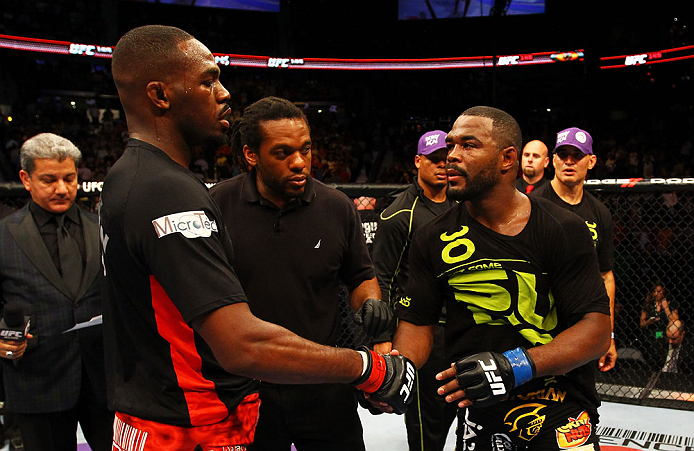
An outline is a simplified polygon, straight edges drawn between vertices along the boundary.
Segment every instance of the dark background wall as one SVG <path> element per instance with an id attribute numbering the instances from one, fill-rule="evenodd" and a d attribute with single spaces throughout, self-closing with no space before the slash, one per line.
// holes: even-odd
<path id="1" fill-rule="evenodd" d="M 519 120 L 527 139 L 543 139 L 550 145 L 556 132 L 574 124 L 590 130 L 605 161 L 610 152 L 626 154 L 632 150 L 663 160 L 666 172 L 692 172 L 691 152 L 680 159 L 683 146 L 691 145 L 694 126 L 693 60 L 614 70 L 599 70 L 599 56 L 637 53 L 694 44 L 688 2 L 670 0 L 640 4 L 624 1 L 587 1 L 548 0 L 545 15 L 398 21 L 396 0 L 281 0 L 280 14 L 156 4 L 122 0 L 61 0 L 47 1 L 3 0 L 0 33 L 22 36 L 109 45 L 115 45 L 119 36 L 134 26 L 152 23 L 176 25 L 194 34 L 214 52 L 294 57 L 374 58 L 417 58 L 474 56 L 585 49 L 585 62 L 517 67 L 420 71 L 329 71 L 223 68 L 223 81 L 230 91 L 237 111 L 266 94 L 280 95 L 295 101 L 326 102 L 339 105 L 339 118 L 314 117 L 317 124 L 339 131 L 340 139 L 355 141 L 360 148 L 386 147 L 406 159 L 412 150 L 412 138 L 424 128 L 448 128 L 463 108 L 484 103 L 507 110 Z M 80 108 L 90 96 L 100 107 L 119 108 L 107 61 L 0 49 L 0 104 L 9 105 L 17 116 L 39 100 L 65 103 L 72 97 Z M 3 142 L 9 132 L 3 124 Z M 21 133 L 25 134 L 41 127 L 35 126 Z"/>

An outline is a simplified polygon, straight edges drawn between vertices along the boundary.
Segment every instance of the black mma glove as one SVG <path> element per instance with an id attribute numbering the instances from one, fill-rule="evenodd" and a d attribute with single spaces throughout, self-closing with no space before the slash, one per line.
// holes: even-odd
<path id="1" fill-rule="evenodd" d="M 362 407 L 366 409 L 373 415 L 379 415 L 385 413 L 372 405 L 369 400 L 364 397 L 364 392 L 360 390 L 356 390 L 357 394 L 357 398 L 358 404 Z"/>
<path id="2" fill-rule="evenodd" d="M 386 302 L 378 299 L 368 298 L 355 314 L 354 319 L 357 324 L 362 325 L 365 332 L 369 337 L 374 338 L 374 343 L 379 343 L 392 340 L 392 335 L 395 324 L 395 317 L 392 307 Z"/>
<path id="3" fill-rule="evenodd" d="M 385 402 L 393 408 L 394 413 L 403 414 L 406 410 L 408 405 L 413 399 L 412 393 L 415 376 L 415 367 L 412 361 L 403 356 L 381 355 L 363 346 L 358 350 L 366 356 L 366 368 L 362 375 L 352 383 L 359 389 L 371 394 L 374 399 Z"/>
<path id="4" fill-rule="evenodd" d="M 455 363 L 456 377 L 460 386 L 465 392 L 465 397 L 471 400 L 478 407 L 485 407 L 507 398 L 511 390 L 531 380 L 535 374 L 535 364 L 524 348 L 520 347 L 507 351 L 502 354 L 495 352 L 483 352 L 466 357 Z"/>

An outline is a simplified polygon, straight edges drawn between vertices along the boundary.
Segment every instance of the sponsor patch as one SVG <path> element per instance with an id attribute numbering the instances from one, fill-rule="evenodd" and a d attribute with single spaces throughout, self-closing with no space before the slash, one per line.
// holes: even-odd
<path id="1" fill-rule="evenodd" d="M 187 211 L 163 216 L 152 221 L 152 223 L 158 238 L 164 237 L 173 233 L 180 233 L 187 238 L 210 237 L 212 232 L 218 232 L 216 221 L 208 219 L 204 211 Z"/>
<path id="2" fill-rule="evenodd" d="M 583 411 L 577 418 L 573 418 L 569 417 L 568 423 L 556 429 L 556 436 L 558 446 L 563 449 L 569 448 L 576 449 L 586 449 L 584 448 L 576 448 L 585 444 L 591 435 L 592 430 L 592 426 L 590 422 L 590 418 L 587 412 Z"/>
<path id="3" fill-rule="evenodd" d="M 546 417 L 545 415 L 541 415 L 540 411 L 546 407 L 546 405 L 537 403 L 530 403 L 516 407 L 508 412 L 504 419 L 504 424 L 510 426 L 509 433 L 517 432 L 519 438 L 523 440 L 530 441 L 539 433 Z"/>

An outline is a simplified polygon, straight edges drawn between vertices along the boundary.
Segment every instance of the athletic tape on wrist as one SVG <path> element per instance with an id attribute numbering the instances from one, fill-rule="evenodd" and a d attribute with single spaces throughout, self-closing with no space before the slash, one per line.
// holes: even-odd
<path id="1" fill-rule="evenodd" d="M 366 373 L 368 366 L 368 357 L 365 351 L 356 351 L 361 355 L 363 363 L 363 366 L 361 376 L 362 376 Z"/>
<path id="2" fill-rule="evenodd" d="M 510 363 L 513 371 L 514 379 L 514 388 L 518 387 L 531 380 L 534 374 L 534 365 L 521 347 L 520 347 L 504 352 L 503 354 Z"/>
<path id="3" fill-rule="evenodd" d="M 386 365 L 384 357 L 379 354 L 369 350 L 372 361 L 370 370 L 370 374 L 366 375 L 367 379 L 363 382 L 355 386 L 359 389 L 367 393 L 372 393 L 380 388 L 385 378 L 386 370 Z"/>

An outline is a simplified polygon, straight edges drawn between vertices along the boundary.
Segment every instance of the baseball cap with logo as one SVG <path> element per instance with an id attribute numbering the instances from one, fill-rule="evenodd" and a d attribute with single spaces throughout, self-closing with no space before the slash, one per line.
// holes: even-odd
<path id="1" fill-rule="evenodd" d="M 447 133 L 440 130 L 434 130 L 426 133 L 421 136 L 418 143 L 417 154 L 420 155 L 428 155 L 438 150 L 446 147 L 446 139 Z"/>
<path id="2" fill-rule="evenodd" d="M 593 148 L 592 150 L 593 139 L 589 133 L 576 127 L 571 127 L 557 133 L 556 142 L 554 153 L 560 146 L 572 146 L 576 148 L 586 155 L 593 155 Z"/>

